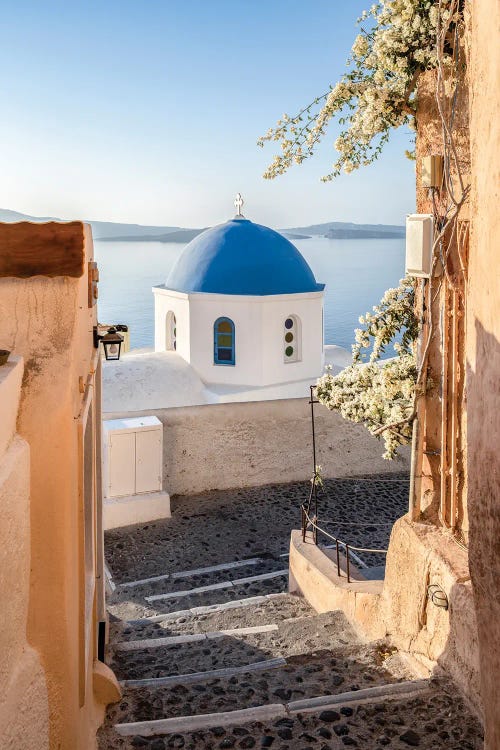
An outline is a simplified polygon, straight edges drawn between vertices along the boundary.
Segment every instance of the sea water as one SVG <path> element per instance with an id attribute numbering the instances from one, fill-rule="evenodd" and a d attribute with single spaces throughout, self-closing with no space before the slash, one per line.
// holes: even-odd
<path id="1" fill-rule="evenodd" d="M 326 284 L 324 325 L 326 344 L 335 344 L 348 348 L 354 343 L 354 329 L 359 326 L 358 318 L 378 303 L 386 289 L 396 286 L 404 274 L 404 239 L 378 240 L 333 240 L 315 237 L 294 242 L 312 268 L 317 281 Z M 99 320 L 104 323 L 126 323 L 131 329 L 131 348 L 154 347 L 154 308 L 152 286 L 165 283 L 170 270 L 184 248 L 185 244 L 150 242 L 95 242 L 95 255 L 100 269 Z"/>

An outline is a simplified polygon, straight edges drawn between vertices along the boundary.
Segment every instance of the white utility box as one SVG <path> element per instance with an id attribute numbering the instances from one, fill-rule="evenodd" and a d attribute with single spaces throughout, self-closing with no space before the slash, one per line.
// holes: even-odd
<path id="1" fill-rule="evenodd" d="M 413 214 L 406 217 L 406 273 L 411 276 L 429 278 L 431 273 L 433 241 L 434 237 L 434 222 L 432 214 Z"/>
<path id="2" fill-rule="evenodd" d="M 112 528 L 170 516 L 170 502 L 169 495 L 162 491 L 162 463 L 163 425 L 155 415 L 133 418 L 126 418 L 103 421 L 103 485 L 105 528 Z"/>

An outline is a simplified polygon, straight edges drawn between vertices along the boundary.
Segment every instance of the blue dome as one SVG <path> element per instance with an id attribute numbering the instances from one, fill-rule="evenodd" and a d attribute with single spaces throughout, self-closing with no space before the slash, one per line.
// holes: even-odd
<path id="1" fill-rule="evenodd" d="M 166 287 L 172 290 L 186 293 L 195 292 L 255 296 L 303 293 L 322 291 L 325 285 L 317 283 L 311 269 L 296 247 L 282 235 L 266 227 L 242 218 L 236 218 L 206 230 L 187 245 L 168 277 Z"/>

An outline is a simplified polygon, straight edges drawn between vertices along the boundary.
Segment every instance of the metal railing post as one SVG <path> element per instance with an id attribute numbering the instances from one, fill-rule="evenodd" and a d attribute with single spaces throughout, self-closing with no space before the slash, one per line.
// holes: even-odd
<path id="1" fill-rule="evenodd" d="M 337 538 L 336 540 L 336 550 L 337 568 L 337 572 L 339 579 L 341 575 L 340 569 L 340 565 L 339 546 L 339 542 Z"/>
<path id="2" fill-rule="evenodd" d="M 347 582 L 350 583 L 350 570 L 349 551 L 349 546 L 347 543 L 345 547 L 346 549 L 346 560 L 347 578 Z"/>

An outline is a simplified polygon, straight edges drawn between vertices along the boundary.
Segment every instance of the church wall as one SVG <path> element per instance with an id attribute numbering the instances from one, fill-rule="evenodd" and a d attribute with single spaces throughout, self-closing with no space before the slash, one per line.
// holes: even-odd
<path id="1" fill-rule="evenodd" d="M 164 489 L 171 494 L 184 495 L 214 489 L 256 486 L 271 483 L 308 482 L 312 474 L 312 449 L 310 407 L 307 399 L 283 399 L 274 401 L 222 404 L 152 410 L 164 425 L 163 449 L 164 471 Z M 383 445 L 363 427 L 344 420 L 339 414 L 318 405 L 315 410 L 318 460 L 326 477 L 334 477 L 409 471 L 409 448 L 402 449 L 400 457 L 393 461 L 382 460 Z M 121 413 L 109 413 L 106 418 L 132 416 Z M 147 412 L 134 412 L 135 417 Z"/>
<path id="2" fill-rule="evenodd" d="M 322 321 L 323 299 L 322 292 L 311 295 L 280 295 L 269 299 L 263 307 L 263 324 L 262 333 L 264 362 L 263 383 L 267 384 L 310 379 L 313 384 L 323 371 L 323 326 Z M 285 342 L 284 338 L 285 330 L 284 323 L 289 316 L 295 316 L 299 319 L 299 347 L 300 357 L 298 362 L 285 362 L 284 357 Z M 294 340 L 296 346 L 298 342 Z"/>
<path id="3" fill-rule="evenodd" d="M 191 364 L 206 383 L 257 385 L 263 385 L 262 340 L 262 306 L 255 298 L 226 295 L 200 294 L 189 294 L 191 325 Z M 229 317 L 235 325 L 235 366 L 214 364 L 214 324 L 218 317 Z"/>
<path id="4" fill-rule="evenodd" d="M 155 304 L 155 351 L 163 351 L 168 348 L 167 333 L 167 321 L 169 312 L 175 313 L 177 326 L 177 353 L 190 363 L 205 382 L 230 385 L 264 386 L 308 379 L 315 380 L 323 371 L 323 328 L 322 319 L 323 297 L 321 293 L 259 297 L 207 294 L 183 294 L 160 288 L 154 288 Z M 214 324 L 218 317 L 228 317 L 235 323 L 235 366 L 214 364 Z M 300 318 L 301 338 L 301 355 L 299 361 L 284 363 L 284 322 L 291 314 Z"/>
<path id="5" fill-rule="evenodd" d="M 34 274 L 46 257 L 52 257 L 60 226 L 68 233 L 68 224 L 41 225 L 17 224 L 19 257 L 31 257 L 30 271 L 21 278 L 0 277 L 0 346 L 24 357 L 25 365 L 17 430 L 30 449 L 30 565 L 22 584 L 29 592 L 27 635 L 30 646 L 38 652 L 47 686 L 49 714 L 49 748 L 91 750 L 95 745 L 96 730 L 102 720 L 106 702 L 117 699 L 119 693 L 113 673 L 96 659 L 97 617 L 102 618 L 103 575 L 98 566 L 98 537 L 96 465 L 98 445 L 96 429 L 100 422 L 99 392 L 100 362 L 98 352 L 93 346 L 92 330 L 97 318 L 95 306 L 89 304 L 89 266 L 93 253 L 90 228 L 74 221 L 75 250 L 80 266 L 72 276 L 51 268 L 50 277 Z M 28 712 L 22 718 L 28 732 L 35 715 Z M 22 746 L 15 742 L 0 745 L 7 750 Z M 9 600 L 2 599 L 0 611 L 9 610 Z M 39 744 L 36 740 L 29 747 L 43 747 L 42 731 Z M 6 631 L 0 628 L 0 639 Z"/>
<path id="6" fill-rule="evenodd" d="M 22 358 L 11 355 L 8 363 L 0 367 L 0 487 L 0 681 L 3 697 L 0 701 L 0 745 L 1 749 L 32 750 L 47 750 L 49 746 L 49 712 L 46 680 L 39 653 L 30 646 L 27 637 L 27 625 L 29 602 L 29 575 L 31 558 L 30 541 L 30 457 L 28 444 L 15 432 L 24 366 Z"/>
<path id="7" fill-rule="evenodd" d="M 164 351 L 170 348 L 168 338 L 168 316 L 171 311 L 175 315 L 177 336 L 176 341 L 176 352 L 189 363 L 191 358 L 190 335 L 190 313 L 188 295 L 170 291 L 160 287 L 153 287 L 155 310 L 155 352 Z"/>

